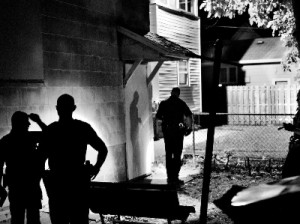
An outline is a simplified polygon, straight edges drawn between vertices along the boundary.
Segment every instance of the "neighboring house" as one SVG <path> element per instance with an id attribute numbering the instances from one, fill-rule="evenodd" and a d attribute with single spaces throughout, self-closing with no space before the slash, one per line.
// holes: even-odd
<path id="1" fill-rule="evenodd" d="M 222 60 L 220 76 L 220 84 L 225 85 L 265 85 L 288 84 L 295 84 L 295 67 L 291 67 L 292 72 L 284 71 L 283 67 L 281 63 L 287 53 L 288 49 L 280 39 L 280 37 L 273 37 L 265 36 L 264 31 L 254 29 L 246 23 L 232 35 L 229 40 L 220 40 L 223 42 L 222 55 Z M 212 72 L 212 62 L 208 61 L 202 60 L 203 81 L 206 81 L 207 76 Z M 214 51 L 213 42 L 208 43 L 203 43 L 203 55 L 207 57 L 213 58 Z"/>
<path id="2" fill-rule="evenodd" d="M 186 48 L 199 55 L 201 51 L 200 28 L 200 19 L 198 16 L 198 0 L 150 0 L 150 31 L 159 35 Z M 169 97 L 171 89 L 178 86 L 181 90 L 180 98 L 186 102 L 193 112 L 201 112 L 202 99 L 201 92 L 201 62 L 200 58 L 193 58 L 186 60 L 183 58 L 179 61 L 165 61 L 161 66 L 158 72 L 158 74 L 152 82 L 153 92 L 153 101 L 159 102 Z M 154 66 L 153 62 L 150 66 Z"/>
<path id="3" fill-rule="evenodd" d="M 283 68 L 282 61 L 286 54 L 288 49 L 284 47 L 280 37 L 266 37 L 262 38 L 223 41 L 222 59 L 219 82 L 220 84 L 220 91 L 224 92 L 226 86 L 239 85 L 254 85 L 258 86 L 265 85 L 290 85 L 298 83 L 295 79 L 296 75 L 295 67 L 290 71 L 285 71 Z M 203 98 L 210 95 L 209 88 L 211 81 L 213 65 L 210 61 L 203 61 L 202 66 Z M 213 58 L 213 45 L 210 45 L 210 47 L 206 49 L 204 55 Z M 204 100 L 203 105 L 204 112 L 207 112 L 208 108 L 208 102 Z M 224 103 L 221 109 L 220 107 L 218 112 L 226 112 L 226 106 Z"/>
<path id="4" fill-rule="evenodd" d="M 238 63 L 240 64 L 244 73 L 245 85 L 280 85 L 284 84 L 288 85 L 295 84 L 295 73 L 288 71 L 284 71 L 283 67 L 281 63 L 287 53 L 287 48 L 283 46 L 283 43 L 280 39 L 280 37 L 271 37 L 267 38 L 258 38 L 254 39 L 249 47 L 245 53 L 240 59 Z"/>
<path id="5" fill-rule="evenodd" d="M 78 1 L 70 0 L 2 0 L 0 4 L 0 50 L 0 137 L 8 133 L 10 129 L 10 118 L 14 111 L 22 110 L 28 113 L 38 113 L 46 125 L 58 119 L 55 107 L 58 96 L 64 93 L 68 93 L 74 96 L 77 107 L 73 117 L 89 122 L 106 144 L 109 150 L 108 156 L 96 181 L 122 181 L 135 178 L 150 172 L 153 159 L 153 130 L 151 105 L 152 91 L 149 85 L 155 76 L 158 66 L 152 69 L 148 66 L 148 62 L 155 62 L 187 60 L 198 55 L 186 49 L 186 45 L 181 46 L 155 34 L 149 33 L 149 2 L 145 0 L 108 0 L 94 1 L 82 0 Z M 88 150 L 87 158 L 93 163 L 95 159 L 94 151 Z M 33 125 L 29 130 L 39 130 L 37 126 Z M 192 85 L 196 80 L 191 78 Z M 194 91 L 198 91 L 199 85 Z"/>

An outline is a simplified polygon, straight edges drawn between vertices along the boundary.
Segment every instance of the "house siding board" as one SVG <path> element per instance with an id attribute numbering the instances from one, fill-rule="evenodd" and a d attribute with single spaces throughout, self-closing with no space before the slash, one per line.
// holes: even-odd
<path id="1" fill-rule="evenodd" d="M 157 33 L 168 38 L 172 41 L 176 42 L 185 47 L 190 49 L 190 47 L 186 45 L 191 41 L 186 41 L 186 39 L 192 40 L 191 43 L 192 46 L 198 46 L 198 45 L 200 38 L 200 25 L 199 20 L 197 21 L 190 20 L 186 18 L 171 14 L 160 9 L 157 13 L 158 29 Z M 199 53 L 199 50 L 198 51 L 194 53 Z M 169 28 L 172 27 L 172 29 Z"/>
<path id="2" fill-rule="evenodd" d="M 288 80 L 291 82 L 288 84 L 294 84 L 295 81 L 293 77 L 294 73 L 294 71 L 290 72 L 288 71 L 284 71 L 282 65 L 278 63 L 278 64 L 265 65 L 263 66 L 259 65 L 255 65 L 243 66 L 243 71 L 245 72 L 246 76 L 246 80 L 249 80 L 249 84 L 248 82 L 247 85 L 273 85 L 275 80 L 279 80 L 284 79 L 284 80 Z"/>
<path id="3" fill-rule="evenodd" d="M 155 4 L 151 4 L 149 8 L 150 12 L 150 32 L 157 33 L 157 8 L 156 10 L 157 6 Z"/>
<path id="4" fill-rule="evenodd" d="M 195 32 L 199 31 L 199 29 L 192 26 L 197 26 L 197 22 L 190 23 L 192 24 L 184 23 L 184 21 L 176 20 L 171 19 L 173 18 L 165 18 L 164 15 L 160 15 L 161 18 L 164 18 L 164 20 L 159 22 L 159 31 L 167 30 L 169 28 L 168 25 L 172 23 L 172 31 L 174 31 L 178 32 L 179 35 L 184 36 L 191 37 L 189 38 L 195 39 L 195 37 L 193 36 L 188 36 L 191 35 L 195 35 Z M 182 25 L 183 24 L 188 27 L 188 30 L 186 30 L 181 27 Z"/>
<path id="5" fill-rule="evenodd" d="M 158 8 L 157 7 L 155 12 L 156 20 L 156 26 L 157 34 L 163 36 L 172 41 L 181 45 L 182 46 L 187 48 L 197 54 L 201 53 L 200 52 L 200 20 L 193 20 L 177 15 L 171 13 Z M 190 108 L 195 112 L 201 112 L 201 107 L 200 103 L 201 101 L 201 91 L 200 87 L 201 83 L 201 61 L 198 59 L 190 58 L 190 86 L 187 87 L 181 86 L 181 98 L 186 101 Z M 160 100 L 164 100 L 170 96 L 170 92 L 173 87 L 178 86 L 176 62 L 165 62 L 161 67 L 159 71 L 159 95 Z"/>

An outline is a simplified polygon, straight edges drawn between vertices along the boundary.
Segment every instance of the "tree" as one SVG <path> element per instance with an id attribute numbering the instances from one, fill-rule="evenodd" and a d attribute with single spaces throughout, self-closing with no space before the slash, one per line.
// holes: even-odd
<path id="1" fill-rule="evenodd" d="M 223 17 L 234 18 L 238 14 L 242 14 L 246 12 L 249 14 L 249 21 L 252 26 L 255 23 L 258 27 L 269 28 L 273 30 L 273 36 L 280 36 L 282 41 L 284 42 L 284 45 L 288 47 L 289 51 L 287 55 L 283 60 L 283 66 L 285 70 L 291 70 L 291 65 L 300 62 L 299 51 L 300 53 L 300 33 L 299 35 L 300 27 L 300 0 L 204 0 L 200 6 L 200 8 L 208 12 L 208 17 L 212 17 L 219 18 Z"/>

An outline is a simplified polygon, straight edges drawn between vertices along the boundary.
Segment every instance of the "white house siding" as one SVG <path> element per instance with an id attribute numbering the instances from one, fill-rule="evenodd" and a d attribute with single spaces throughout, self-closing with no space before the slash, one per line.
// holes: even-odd
<path id="1" fill-rule="evenodd" d="M 180 16 L 164 10 L 155 4 L 150 5 L 150 19 L 151 23 L 150 30 L 182 46 L 187 48 L 197 54 L 201 53 L 200 44 L 200 19 L 193 20 L 184 16 Z M 181 98 L 185 101 L 194 112 L 201 112 L 201 63 L 200 59 L 190 59 L 190 86 L 180 86 L 181 90 Z M 159 71 L 159 101 L 163 100 L 170 96 L 170 92 L 172 88 L 178 86 L 176 61 L 168 61 L 162 65 Z"/>
<path id="2" fill-rule="evenodd" d="M 244 65 L 242 69 L 245 73 L 246 76 L 245 79 L 247 85 L 274 85 L 276 80 L 277 81 L 287 81 L 289 85 L 297 83 L 295 81 L 295 75 L 296 71 L 284 71 L 283 67 L 279 62 L 278 64 L 252 65 Z"/>

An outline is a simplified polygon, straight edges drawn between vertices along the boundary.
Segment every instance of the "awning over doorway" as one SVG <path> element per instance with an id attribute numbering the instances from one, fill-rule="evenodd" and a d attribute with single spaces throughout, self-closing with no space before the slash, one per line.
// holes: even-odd
<path id="1" fill-rule="evenodd" d="M 157 34 L 149 32 L 143 36 L 142 36 L 122 27 L 118 27 L 118 32 L 122 35 L 121 42 L 121 60 L 131 62 L 141 60 L 144 62 L 163 61 L 186 60 L 190 58 L 201 58 L 201 56 L 196 54 L 188 49 Z"/>

